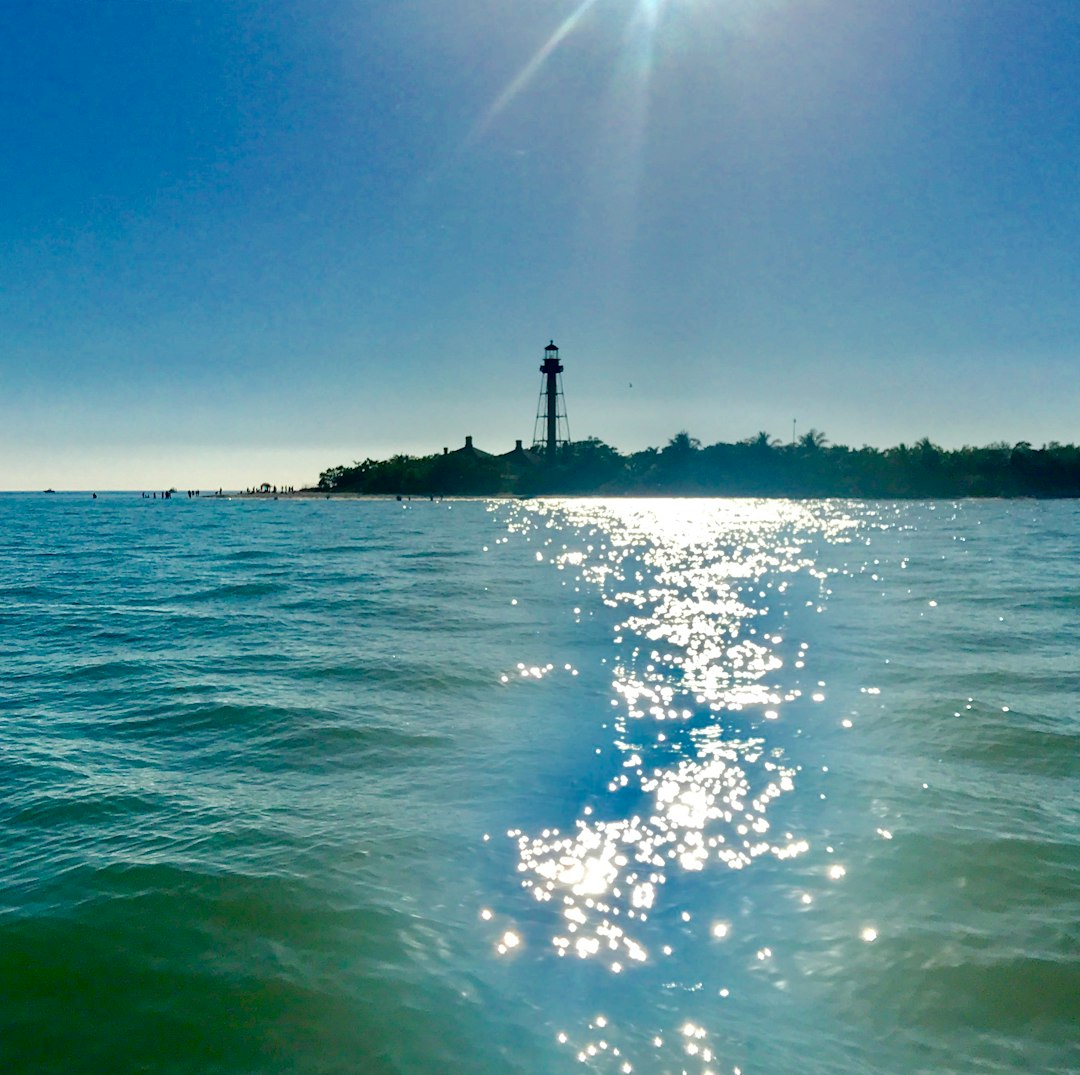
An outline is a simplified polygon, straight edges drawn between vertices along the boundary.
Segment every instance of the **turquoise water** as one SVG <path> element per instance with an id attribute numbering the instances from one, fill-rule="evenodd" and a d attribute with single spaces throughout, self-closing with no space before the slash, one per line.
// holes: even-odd
<path id="1" fill-rule="evenodd" d="M 1080 506 L 1075 502 L 524 501 L 520 502 L 148 501 L 128 495 L 0 496 L 0 646 L 6 678 L 0 708 L 0 1062 L 3 1072 L 345 1073 L 356 1072 L 932 1073 L 1080 1071 L 1080 664 Z"/>

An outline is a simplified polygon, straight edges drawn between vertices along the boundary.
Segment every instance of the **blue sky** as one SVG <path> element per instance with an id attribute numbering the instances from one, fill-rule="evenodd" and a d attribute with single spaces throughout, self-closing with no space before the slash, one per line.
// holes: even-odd
<path id="1" fill-rule="evenodd" d="M 399 451 L 434 452 L 469 435 L 497 452 L 532 434 L 544 344 L 560 344 L 571 434 L 598 436 L 626 451 L 663 443 L 683 428 L 706 443 L 818 427 L 834 442 L 885 446 L 926 436 L 943 445 L 1080 440 L 1080 9 L 1073 0 L 592 0 L 257 0 L 12 0 L 0 9 L 0 488 L 147 488 L 309 483 L 326 466 Z"/>

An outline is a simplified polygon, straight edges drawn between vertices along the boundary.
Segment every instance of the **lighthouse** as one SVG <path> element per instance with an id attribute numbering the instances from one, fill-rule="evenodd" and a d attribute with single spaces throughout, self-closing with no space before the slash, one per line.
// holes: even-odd
<path id="1" fill-rule="evenodd" d="M 552 340 L 544 350 L 544 360 L 540 368 L 542 378 L 533 438 L 533 450 L 542 450 L 545 458 L 549 463 L 555 461 L 559 445 L 569 443 L 569 431 L 560 376 L 564 368 L 560 360 L 558 348 Z"/>

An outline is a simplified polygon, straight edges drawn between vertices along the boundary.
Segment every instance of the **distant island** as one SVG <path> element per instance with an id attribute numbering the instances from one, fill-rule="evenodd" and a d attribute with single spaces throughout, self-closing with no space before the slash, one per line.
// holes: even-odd
<path id="1" fill-rule="evenodd" d="M 823 434 L 812 429 L 793 443 L 783 444 L 764 432 L 738 442 L 704 445 L 684 431 L 677 434 L 664 446 L 626 454 L 594 437 L 559 445 L 552 455 L 524 448 L 520 440 L 513 450 L 498 456 L 475 447 L 470 436 L 463 447 L 428 456 L 401 455 L 328 468 L 319 476 L 319 491 L 390 495 L 669 495 L 694 496 L 912 498 L 957 497 L 1080 497 L 1080 447 L 1052 442 L 1037 449 L 1027 442 L 946 450 L 926 439 L 885 449 L 831 445 Z"/>

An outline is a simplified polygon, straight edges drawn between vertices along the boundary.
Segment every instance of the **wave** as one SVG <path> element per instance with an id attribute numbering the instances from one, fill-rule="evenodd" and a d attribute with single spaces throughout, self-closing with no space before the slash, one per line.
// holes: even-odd
<path id="1" fill-rule="evenodd" d="M 171 604 L 191 604 L 270 596 L 286 592 L 288 587 L 284 580 L 280 581 L 275 580 L 271 581 L 257 581 L 223 584 L 193 592 L 177 594 L 168 600 Z"/>
<path id="2" fill-rule="evenodd" d="M 0 1027 L 7 1071 L 87 1070 L 180 1072 L 363 1071 L 376 1075 L 424 1070 L 459 1072 L 481 1069 L 526 1072 L 533 1035 L 523 1024 L 490 1028 L 488 998 L 471 983 L 445 971 L 448 955 L 432 922 L 373 896 L 335 909 L 321 886 L 287 878 L 198 871 L 167 865 L 137 866 L 120 864 L 65 879 L 85 897 L 67 909 L 31 919 L 0 920 Z"/>

